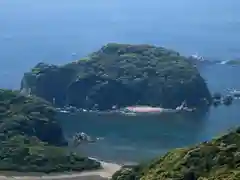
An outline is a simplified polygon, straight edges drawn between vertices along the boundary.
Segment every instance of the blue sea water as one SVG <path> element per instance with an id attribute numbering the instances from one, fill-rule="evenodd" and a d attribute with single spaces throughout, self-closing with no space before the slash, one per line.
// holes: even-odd
<path id="1" fill-rule="evenodd" d="M 108 42 L 131 43 L 147 43 L 162 46 L 176 50 L 185 55 L 190 55 L 196 52 L 203 56 L 213 60 L 226 60 L 240 58 L 240 1 L 236 0 L 177 0 L 150 0 L 146 1 L 132 0 L 90 0 L 86 1 L 80 0 L 53 0 L 49 1 L 45 0 L 38 1 L 26 0 L 0 0 L 0 87 L 9 88 L 19 88 L 21 78 L 23 74 L 40 61 L 57 64 L 62 64 L 80 58 L 97 49 Z M 81 147 L 80 151 L 89 155 L 116 161 L 139 161 L 154 157 L 172 148 L 185 146 L 214 137 L 237 125 L 240 125 L 239 101 L 235 101 L 233 106 L 213 108 L 206 114 L 194 114 L 183 116 L 176 115 L 156 117 L 124 117 L 100 116 L 80 114 L 76 116 L 66 117 L 61 117 L 63 127 L 68 137 L 76 131 L 83 131 L 95 136 L 102 136 L 106 139 L 94 145 Z M 223 65 L 214 65 L 200 69 L 202 75 L 206 80 L 211 90 L 225 92 L 227 88 L 233 88 L 240 89 L 240 82 L 238 78 L 240 74 L 240 68 Z"/>
<path id="2" fill-rule="evenodd" d="M 31 0 L 0 0 L 0 71 L 1 87 L 12 88 L 18 88 L 20 80 L 23 74 L 40 61 L 57 64 L 62 64 L 81 57 L 99 48 L 104 44 L 109 42 L 130 43 L 149 43 L 174 49 L 184 54 L 189 55 L 197 52 L 202 55 L 211 59 L 223 60 L 236 58 L 240 58 L 240 10 L 240 1 L 236 0 L 177 0 L 145 0 L 141 1 L 137 0 L 90 0 L 86 1 L 82 0 L 50 0 L 33 1 Z"/>

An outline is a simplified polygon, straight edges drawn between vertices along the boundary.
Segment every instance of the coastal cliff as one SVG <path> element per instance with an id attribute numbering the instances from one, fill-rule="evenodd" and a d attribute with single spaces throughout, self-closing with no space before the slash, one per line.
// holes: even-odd
<path id="1" fill-rule="evenodd" d="M 174 150 L 169 152 L 165 155 L 149 163 L 143 164 L 133 167 L 126 167 L 117 172 L 113 175 L 112 180 L 166 180 L 168 179 L 181 180 L 235 180 L 240 179 L 240 127 L 238 129 L 211 141 L 202 143 L 194 147 L 184 148 Z"/>
<path id="2" fill-rule="evenodd" d="M 197 69 L 192 64 L 188 58 L 182 56 L 177 52 L 160 47 L 148 45 L 140 45 L 118 44 L 111 43 L 104 46 L 99 50 L 80 60 L 61 66 L 51 65 L 40 63 L 33 68 L 30 72 L 25 73 L 21 85 L 21 90 L 26 93 L 30 93 L 43 98 L 50 102 L 54 102 L 58 106 L 71 105 L 79 108 L 105 110 L 111 109 L 114 105 L 119 108 L 131 105 L 141 105 L 160 106 L 164 108 L 175 108 L 185 101 L 189 107 L 197 107 L 206 106 L 211 100 L 211 96 L 204 80 L 200 75 Z"/>
<path id="3" fill-rule="evenodd" d="M 27 97 L 16 91 L 6 90 L 0 89 L 0 138 L 1 142 L 0 147 L 0 171 L 34 172 L 53 172 L 76 171 L 80 171 L 100 168 L 100 164 L 94 160 L 79 156 L 76 154 L 68 152 L 65 147 L 67 143 L 64 138 L 61 127 L 59 125 L 55 117 L 55 109 L 46 101 L 33 96 Z"/>

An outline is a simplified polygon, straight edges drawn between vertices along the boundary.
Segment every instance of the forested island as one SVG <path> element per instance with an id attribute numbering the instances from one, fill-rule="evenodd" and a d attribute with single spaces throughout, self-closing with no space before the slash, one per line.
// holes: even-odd
<path id="1" fill-rule="evenodd" d="M 99 50 L 90 54 L 90 55 L 77 61 L 64 65 L 59 66 L 42 63 L 37 64 L 30 72 L 25 73 L 21 85 L 21 90 L 28 93 L 41 97 L 50 102 L 53 102 L 58 106 L 62 107 L 66 105 L 70 105 L 78 108 L 104 110 L 109 110 L 114 106 L 119 108 L 134 105 L 143 105 L 156 106 L 164 108 L 175 108 L 180 105 L 184 101 L 190 107 L 201 107 L 208 106 L 211 102 L 211 95 L 204 80 L 201 76 L 198 71 L 189 58 L 182 56 L 177 52 L 160 47 L 149 45 L 135 45 L 111 43 L 104 46 Z"/>

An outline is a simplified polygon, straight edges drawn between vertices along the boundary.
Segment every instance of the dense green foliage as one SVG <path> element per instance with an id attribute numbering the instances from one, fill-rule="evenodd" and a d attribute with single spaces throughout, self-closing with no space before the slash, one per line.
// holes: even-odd
<path id="1" fill-rule="evenodd" d="M 0 148 L 0 170 L 24 171 L 37 172 L 46 172 L 75 171 L 81 171 L 85 169 L 99 168 L 99 163 L 84 157 L 80 157 L 72 153 L 68 153 L 66 149 L 62 146 L 67 144 L 63 136 L 62 131 L 55 118 L 55 111 L 48 102 L 36 97 L 28 97 L 21 95 L 21 93 L 8 90 L 0 90 L 0 141 L 1 139 Z"/>
<path id="2" fill-rule="evenodd" d="M 98 51 L 91 54 L 87 57 L 69 64 L 61 66 L 57 66 L 40 63 L 28 73 L 26 73 L 22 81 L 22 90 L 31 89 L 31 93 L 44 98 L 50 102 L 55 98 L 56 104 L 60 106 L 68 104 L 78 107 L 89 109 L 96 108 L 102 110 L 110 109 L 114 105 L 121 107 L 131 105 L 145 105 L 160 106 L 168 108 L 174 108 L 180 105 L 185 99 L 189 106 L 194 107 L 205 105 L 210 101 L 210 94 L 206 84 L 196 68 L 192 64 L 189 59 L 179 55 L 177 52 L 160 47 L 145 45 L 111 44 L 107 44 Z"/>
<path id="3" fill-rule="evenodd" d="M 139 166 L 134 168 L 127 168 L 123 169 L 118 172 L 113 176 L 113 180 L 165 180 L 169 179 L 180 180 L 236 180 L 240 179 L 240 127 L 237 130 L 229 133 L 219 138 L 213 140 L 209 142 L 205 142 L 198 145 L 194 147 L 178 149 L 174 150 L 146 165 Z"/>
<path id="4" fill-rule="evenodd" d="M 5 140 L 7 138 L 17 135 L 36 136 L 42 141 L 55 145 L 63 145 L 65 144 L 61 128 L 58 124 L 55 118 L 55 111 L 50 104 L 45 101 L 35 97 L 26 97 L 17 92 L 15 92 L 8 90 L 0 90 L 0 124 L 1 122 L 0 131 L 0 136 L 1 140 Z"/>

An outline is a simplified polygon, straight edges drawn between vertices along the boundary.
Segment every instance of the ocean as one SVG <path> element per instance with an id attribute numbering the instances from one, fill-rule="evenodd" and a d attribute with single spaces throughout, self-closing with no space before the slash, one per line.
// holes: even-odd
<path id="1" fill-rule="evenodd" d="M 82 0 L 50 0 L 33 1 L 31 0 L 0 0 L 0 71 L 1 87 L 10 88 L 18 88 L 24 72 L 28 71 L 40 61 L 57 64 L 62 64 L 82 57 L 98 49 L 103 45 L 109 42 L 130 43 L 140 44 L 144 43 L 167 47 L 180 52 L 185 55 L 190 55 L 196 53 L 213 60 L 224 60 L 240 58 L 240 13 L 239 9 L 240 5 L 240 1 L 236 0 L 177 0 L 145 0 L 141 1 L 137 0 L 90 0 L 86 1 Z"/>
<path id="2" fill-rule="evenodd" d="M 56 64 L 63 64 L 80 58 L 98 49 L 103 45 L 109 42 L 144 44 L 152 44 L 176 50 L 185 55 L 197 53 L 211 60 L 227 60 L 240 58 L 240 1 L 236 0 L 200 0 L 156 0 L 140 1 L 134 0 L 130 1 L 124 0 L 90 0 L 86 1 L 80 0 L 53 0 L 49 1 L 45 0 L 40 1 L 24 0 L 19 1 L 13 0 L 0 0 L 0 87 L 18 89 L 24 72 L 28 71 L 39 61 Z M 168 115 L 152 117 L 97 116 L 92 114 L 80 114 L 72 116 L 59 115 L 67 138 L 77 131 L 83 131 L 93 136 L 99 136 L 105 139 L 95 144 L 82 146 L 78 150 L 84 154 L 106 160 L 121 162 L 137 162 L 147 160 L 164 153 L 172 148 L 188 146 L 215 137 L 240 124 L 239 116 L 240 101 L 235 101 L 232 106 L 212 108 L 206 113 L 179 115 Z M 207 82 L 211 91 L 224 93 L 233 88 L 240 89 L 240 83 L 238 79 L 240 72 L 240 67 L 235 67 L 224 65 L 213 65 L 205 67 L 201 67 L 200 72 Z"/>

